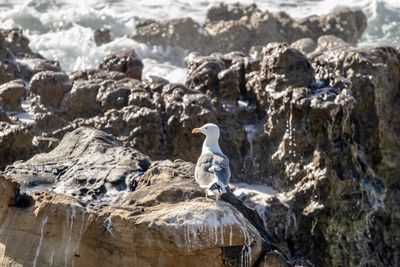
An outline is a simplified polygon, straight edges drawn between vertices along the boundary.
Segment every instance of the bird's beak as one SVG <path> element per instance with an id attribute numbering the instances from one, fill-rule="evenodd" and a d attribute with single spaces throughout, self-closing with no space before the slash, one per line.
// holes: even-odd
<path id="1" fill-rule="evenodd" d="M 202 129 L 200 128 L 194 128 L 192 131 L 193 135 L 195 133 L 203 133 Z"/>

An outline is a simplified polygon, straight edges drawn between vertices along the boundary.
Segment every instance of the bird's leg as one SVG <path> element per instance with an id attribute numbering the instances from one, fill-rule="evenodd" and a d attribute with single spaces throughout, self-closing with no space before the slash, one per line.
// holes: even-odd
<path id="1" fill-rule="evenodd" d="M 208 193 L 208 189 L 206 189 L 205 192 L 205 197 L 208 199 L 209 198 Z"/>

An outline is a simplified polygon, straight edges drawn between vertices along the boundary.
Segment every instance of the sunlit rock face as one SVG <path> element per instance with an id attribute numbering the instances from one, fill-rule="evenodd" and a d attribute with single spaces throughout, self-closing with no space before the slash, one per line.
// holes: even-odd
<path id="1" fill-rule="evenodd" d="M 246 217 L 233 206 L 227 202 L 204 198 L 204 193 L 195 182 L 193 176 L 194 164 L 182 161 L 167 161 L 151 162 L 149 158 L 134 149 L 122 147 L 114 137 L 103 132 L 88 128 L 79 128 L 65 136 L 62 142 L 50 153 L 37 155 L 28 161 L 10 166 L 0 180 L 2 190 L 0 210 L 0 242 L 3 248 L 0 255 L 4 266 L 48 266 L 59 265 L 89 266 L 96 265 L 107 266 L 111 264 L 147 266 L 162 264 L 166 266 L 185 266 L 189 264 L 195 266 L 204 266 L 205 262 L 211 266 L 253 266 L 265 252 L 265 245 L 259 232 Z"/>

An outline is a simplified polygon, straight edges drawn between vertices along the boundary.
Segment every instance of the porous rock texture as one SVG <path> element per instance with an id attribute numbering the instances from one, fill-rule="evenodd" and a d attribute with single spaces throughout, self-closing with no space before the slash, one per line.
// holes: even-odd
<path id="1" fill-rule="evenodd" d="M 55 265 L 78 266 L 106 266 L 115 265 L 126 266 L 132 264 L 136 266 L 205 266 L 252 266 L 265 254 L 265 244 L 259 232 L 245 216 L 229 203 L 204 198 L 204 193 L 194 181 L 193 172 L 194 164 L 182 161 L 165 161 L 151 162 L 149 158 L 134 149 L 122 147 L 113 136 L 91 128 L 79 128 L 65 136 L 62 142 L 50 153 L 37 155 L 28 161 L 11 165 L 0 179 L 1 196 L 0 231 L 0 242 L 2 246 L 0 257 L 3 266 L 51 266 Z M 41 192 L 46 185 L 54 189 L 50 192 Z"/>
<path id="2" fill-rule="evenodd" d="M 123 51 L 119 53 L 106 56 L 100 64 L 99 67 L 100 70 L 115 71 L 123 72 L 129 77 L 135 79 L 141 80 L 141 76 L 143 67 L 143 63 L 142 62 L 133 49 L 129 51 Z"/>
<path id="3" fill-rule="evenodd" d="M 67 74 L 60 72 L 47 71 L 43 71 L 36 74 L 32 77 L 30 84 L 30 91 L 33 97 L 33 98 L 38 97 L 33 101 L 37 101 L 42 105 L 49 107 L 58 108 L 64 96 L 67 92 L 71 90 L 72 83 Z"/>
<path id="4" fill-rule="evenodd" d="M 226 53 L 234 51 L 249 52 L 251 47 L 259 45 L 264 46 L 271 42 L 286 42 L 291 43 L 299 39 L 307 37 L 316 42 L 321 35 L 333 35 L 355 45 L 366 27 L 366 17 L 361 10 L 352 10 L 344 8 L 336 10 L 326 15 L 320 16 L 313 15 L 299 20 L 293 19 L 284 12 L 272 13 L 268 11 L 262 11 L 255 5 L 246 6 L 240 4 L 230 5 L 222 4 L 212 7 L 208 10 L 205 23 L 201 25 L 190 18 L 173 19 L 166 21 L 147 20 L 137 25 L 136 31 L 131 37 L 136 40 L 148 44 L 161 46 L 165 45 L 181 47 L 190 51 L 197 51 L 204 55 L 216 52 Z"/>
<path id="5" fill-rule="evenodd" d="M 2 84 L 17 79 L 30 80 L 35 73 L 46 70 L 59 71 L 60 67 L 57 61 L 48 60 L 44 58 L 39 54 L 32 51 L 29 46 L 29 42 L 28 38 L 24 36 L 21 29 L 14 29 L 6 30 L 0 29 L 0 83 Z"/>
<path id="6" fill-rule="evenodd" d="M 31 156 L 33 152 L 32 135 L 25 126 L 17 125 L 13 124 L 6 116 L 5 121 L 0 121 L 0 170 L 2 170 L 8 165 L 12 163 L 17 160 L 26 159 Z"/>
<path id="7" fill-rule="evenodd" d="M 23 80 L 14 80 L 7 83 L 0 85 L 0 106 L 1 106 L 8 110 L 21 110 L 21 103 L 26 94 L 26 87 Z"/>

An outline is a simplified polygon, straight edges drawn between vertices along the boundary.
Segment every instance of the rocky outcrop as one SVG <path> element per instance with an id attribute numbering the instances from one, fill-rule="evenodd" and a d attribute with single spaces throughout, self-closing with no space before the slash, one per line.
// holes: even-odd
<path id="1" fill-rule="evenodd" d="M 152 20 L 147 20 L 138 25 L 132 38 L 140 42 L 152 45 L 159 45 L 178 46 L 191 51 L 197 51 L 204 55 L 216 52 L 225 52 L 239 51 L 249 53 L 251 46 L 264 45 L 273 42 L 286 42 L 291 43 L 302 38 L 310 38 L 316 42 L 319 37 L 325 35 L 333 35 L 355 45 L 366 27 L 366 17 L 362 12 L 348 9 L 342 9 L 323 16 L 312 16 L 299 20 L 294 20 L 284 12 L 274 13 L 259 10 L 256 5 L 244 6 L 239 4 L 231 5 L 220 4 L 209 9 L 207 15 L 205 24 L 202 26 L 188 18 L 176 19 L 160 22 Z"/>
<path id="2" fill-rule="evenodd" d="M 26 37 L 22 35 L 22 30 L 0 30 L 0 80 L 1 84 L 20 78 L 23 78 L 22 70 L 20 69 L 18 64 L 16 61 L 16 54 L 23 52 L 28 53 L 32 53 L 28 45 L 29 41 Z"/>
<path id="3" fill-rule="evenodd" d="M 29 81 L 35 73 L 46 70 L 57 71 L 61 71 L 59 63 L 57 61 L 45 59 L 39 54 L 32 51 L 29 46 L 29 40 L 23 33 L 21 29 L 14 29 L 6 30 L 0 29 L 0 83 L 2 84 L 14 80 L 21 79 Z"/>
<path id="4" fill-rule="evenodd" d="M 383 169 L 387 169 L 378 167 L 380 163 L 385 162 L 386 167 L 393 166 L 396 155 L 382 157 L 388 152 L 379 152 L 383 150 L 391 151 L 391 149 L 398 146 L 397 142 L 393 142 L 396 138 L 396 132 L 393 128 L 397 123 L 391 112 L 396 112 L 396 105 L 393 105 L 398 97 L 398 82 L 400 74 L 398 69 L 399 63 L 399 52 L 393 48 L 387 47 L 379 47 L 367 50 L 354 48 L 345 51 L 338 49 L 328 51 L 313 58 L 314 63 L 317 75 L 329 79 L 331 83 L 337 82 L 337 75 L 327 75 L 336 71 L 348 79 L 352 84 L 355 97 L 360 100 L 355 109 L 353 115 L 357 132 L 355 136 L 356 141 L 361 144 L 365 150 L 365 157 L 374 170 Z M 326 57 L 335 59 L 330 65 L 326 64 Z M 380 145 L 381 141 L 386 142 L 386 140 L 390 140 L 391 145 Z"/>
<path id="5" fill-rule="evenodd" d="M 80 128 L 66 136 L 59 146 L 49 153 L 38 155 L 26 162 L 16 164 L 6 170 L 6 175 L 11 178 L 0 177 L 0 183 L 2 190 L 0 210 L 0 241 L 7 249 L 1 251 L 0 256 L 5 266 L 16 264 L 39 266 L 64 265 L 85 266 L 117 264 L 122 265 L 133 264 L 143 266 L 163 264 L 167 266 L 202 266 L 206 263 L 211 266 L 253 266 L 264 254 L 265 244 L 258 230 L 233 206 L 226 202 L 202 198 L 205 194 L 194 181 L 193 174 L 194 165 L 183 161 L 166 161 L 152 162 L 145 156 L 133 149 L 121 147 L 115 138 L 103 132 L 87 128 Z M 54 191 L 62 194 L 34 192 L 44 184 L 52 186 Z M 22 181 L 21 189 L 28 193 L 23 194 L 18 183 L 12 180 Z M 22 243 L 31 245 L 21 247 Z M 27 227 L 26 221 L 32 222 Z"/>
<path id="6" fill-rule="evenodd" d="M 62 100 L 64 96 L 67 92 L 71 90 L 72 83 L 67 74 L 60 72 L 44 71 L 34 75 L 30 82 L 30 91 L 33 97 L 38 96 L 38 102 L 46 107 L 50 107 L 55 108 L 59 107 Z"/>
<path id="7" fill-rule="evenodd" d="M 134 50 L 128 51 L 123 51 L 119 53 L 106 56 L 100 64 L 99 67 L 100 70 L 111 71 L 115 71 L 125 73 L 129 77 L 134 79 L 141 80 L 142 71 L 143 67 L 143 63 Z"/>
<path id="8" fill-rule="evenodd" d="M 206 56 L 193 52 L 187 58 L 188 75 L 185 85 L 172 83 L 159 77 L 150 77 L 141 81 L 142 64 L 134 51 L 107 56 L 99 69 L 73 72 L 68 77 L 71 88 L 44 104 L 40 90 L 53 82 L 46 82 L 31 91 L 33 122 L 27 126 L 13 114 L 3 113 L 2 147 L 2 168 L 30 154 L 32 143 L 36 152 L 53 150 L 22 162 L 16 162 L 6 170 L 7 179 L 1 179 L 1 212 L 0 249 L 3 263 L 39 266 L 69 264 L 91 266 L 94 255 L 100 259 L 97 265 L 109 265 L 111 260 L 122 265 L 137 261 L 138 265 L 159 265 L 158 258 L 169 265 L 196 265 L 211 262 L 216 266 L 240 266 L 251 257 L 251 263 L 269 266 L 274 260 L 286 258 L 270 251 L 267 231 L 278 244 L 280 253 L 289 257 L 293 264 L 323 266 L 396 266 L 399 248 L 397 226 L 400 222 L 397 173 L 399 168 L 398 104 L 400 73 L 400 48 L 358 48 L 353 45 L 363 29 L 365 17 L 357 11 L 341 11 L 336 14 L 294 21 L 283 13 L 274 14 L 260 11 L 254 6 L 223 6 L 211 10 L 204 28 L 192 21 L 176 20 L 169 37 L 159 42 L 188 42 L 204 35 L 219 42 L 216 50 L 244 49 L 250 32 L 262 45 L 253 47 L 249 56 L 243 52 L 215 53 Z M 234 184 L 233 191 L 245 203 L 259 211 L 262 221 L 228 194 L 217 202 L 204 199 L 202 192 L 193 181 L 193 164 L 201 150 L 202 138 L 191 137 L 191 129 L 207 122 L 216 122 L 221 128 L 221 147 L 231 160 L 232 182 L 244 182 L 252 185 Z M 31 65 L 34 55 L 15 48 L 16 54 L 29 54 L 29 60 L 13 60 L 5 46 L 12 48 L 11 40 L 25 49 L 23 37 L 0 39 L 1 78 L 8 82 L 22 76 L 28 79 L 35 72 Z M 151 27 L 156 26 L 150 42 L 156 41 L 169 24 L 149 21 L 137 27 L 152 35 Z M 284 39 L 286 33 L 292 36 L 287 43 L 269 43 L 273 36 Z M 33 223 L 28 226 L 15 226 L 16 218 Z M 183 31 L 181 25 L 192 25 L 195 31 Z M 211 229 L 209 222 L 215 219 L 218 226 Z M 90 126 L 108 133 L 87 129 L 80 126 Z M 62 252 L 54 250 L 55 244 L 61 244 Z M 230 242 L 230 232 L 239 239 Z M 20 138 L 16 132 L 27 134 Z M 137 240 L 150 240 L 139 244 Z M 58 147 L 52 150 L 64 136 Z M 24 74 L 17 72 L 19 66 Z"/>
<path id="9" fill-rule="evenodd" d="M 241 53 L 235 52 L 222 55 L 224 54 L 216 53 L 209 56 L 201 56 L 196 53 L 192 53 L 187 57 L 185 62 L 188 68 L 186 86 L 194 90 L 197 90 L 207 95 L 217 101 L 223 102 L 225 104 L 232 104 L 236 105 L 239 100 L 243 100 L 241 96 L 244 92 L 245 80 L 245 74 L 252 71 L 256 71 L 260 69 L 259 60 L 249 57 L 248 57 Z"/>
<path id="10" fill-rule="evenodd" d="M 323 266 L 354 265 L 364 265 L 366 259 L 378 266 L 393 265 L 392 257 L 398 247 L 393 239 L 383 237 L 393 231 L 394 224 L 385 224 L 384 221 L 397 221 L 395 196 L 387 192 L 398 186 L 393 180 L 396 157 L 397 135 L 395 130 L 396 120 L 389 124 L 386 118 L 393 118 L 397 108 L 393 104 L 397 96 L 399 77 L 399 55 L 397 50 L 391 48 L 359 49 L 353 48 L 328 35 L 318 43 L 320 52 L 311 54 L 311 60 L 284 44 L 271 44 L 264 49 L 260 70 L 245 72 L 246 91 L 241 90 L 239 98 L 247 100 L 249 110 L 253 102 L 257 107 L 259 117 L 233 115 L 232 109 L 229 113 L 230 119 L 239 121 L 244 124 L 245 136 L 237 146 L 232 137 L 229 146 L 235 146 L 235 150 L 246 147 L 237 161 L 233 152 L 226 151 L 236 166 L 240 162 L 244 168 L 234 177 L 245 177 L 246 181 L 252 178 L 286 193 L 274 193 L 260 201 L 257 197 L 251 201 L 263 214 L 269 230 L 276 239 L 285 238 L 279 246 L 299 260 L 303 254 L 315 264 Z M 218 93 L 218 74 L 225 66 L 220 58 L 214 56 L 207 58 L 190 72 L 188 86 L 202 90 L 222 104 L 224 100 Z M 220 121 L 223 128 L 235 129 L 235 125 Z M 304 250 L 299 244 L 320 244 Z M 224 118 L 224 111 L 219 109 L 218 118 Z M 211 84 L 210 89 L 205 89 L 207 84 Z M 328 255 L 322 257 L 312 255 Z M 209 66 L 224 66 L 215 68 Z M 245 125 L 251 121 L 257 122 Z"/>
<path id="11" fill-rule="evenodd" d="M 93 81 L 82 80 L 78 80 L 73 83 L 73 87 L 64 98 L 62 103 L 62 107 L 70 114 L 75 117 L 80 116 L 92 116 L 100 112 L 100 104 L 96 100 L 97 94 L 100 87 L 99 82 Z"/>
<path id="12" fill-rule="evenodd" d="M 85 128 L 80 128 L 70 133 L 66 134 L 64 138 L 56 148 L 47 154 L 38 154 L 27 161 L 22 163 L 17 163 L 7 169 L 8 173 L 12 174 L 13 178 L 21 184 L 25 184 L 28 186 L 40 184 L 51 184 L 58 193 L 88 200 L 102 199 L 114 197 L 108 194 L 116 194 L 129 188 L 135 189 L 135 177 L 144 173 L 149 167 L 151 163 L 147 157 L 131 149 L 121 147 L 117 140 L 110 135 L 98 131 Z M 77 187 L 77 181 L 81 186 Z"/>
<path id="13" fill-rule="evenodd" d="M 268 87 L 275 91 L 280 91 L 290 87 L 301 87 L 314 88 L 315 80 L 314 71 L 305 55 L 283 43 L 272 43 L 265 47 L 263 58 L 261 65 L 260 76 L 268 85 Z"/>
<path id="14" fill-rule="evenodd" d="M 367 195 L 369 200 L 367 204 L 372 210 L 363 218 L 366 223 L 364 233 L 359 233 L 367 243 L 375 245 L 363 250 L 364 257 L 373 258 L 374 265 L 395 265 L 396 252 L 399 248 L 395 240 L 391 238 L 389 232 L 394 233 L 394 227 L 399 221 L 400 216 L 396 211 L 398 204 L 397 189 L 398 183 L 395 178 L 398 167 L 399 136 L 396 127 L 400 124 L 394 114 L 398 111 L 398 107 L 395 103 L 399 96 L 400 64 L 399 51 L 389 47 L 382 47 L 368 50 L 354 49 L 344 52 L 340 50 L 333 50 L 315 58 L 314 61 L 319 75 L 323 75 L 326 70 L 332 71 L 339 70 L 341 74 L 350 80 L 353 86 L 353 91 L 358 103 L 350 116 L 353 120 L 355 129 L 354 140 L 359 144 L 361 152 L 359 158 L 363 163 L 362 168 L 370 171 L 370 180 L 363 184 L 362 196 Z M 336 59 L 332 65 L 323 67 L 324 58 L 328 55 Z M 357 257 L 355 250 L 352 256 L 362 262 L 361 256 Z M 336 76 L 331 76 L 332 83 L 336 80 Z M 330 232 L 334 232 L 337 228 L 333 227 Z M 338 250 L 334 251 L 339 254 Z"/>
<path id="15" fill-rule="evenodd" d="M 0 106 L 4 108 L 4 109 L 13 110 L 20 110 L 21 108 L 21 103 L 26 94 L 26 87 L 23 81 L 24 80 L 15 80 L 10 82 L 0 85 Z"/>
<path id="16" fill-rule="evenodd" d="M 297 50 L 298 50 L 304 54 L 307 54 L 313 52 L 317 47 L 317 46 L 316 42 L 312 39 L 308 37 L 304 38 L 302 38 L 292 43 L 291 46 Z"/>
<path id="17" fill-rule="evenodd" d="M 35 124 L 32 130 L 37 135 L 44 133 L 50 137 L 62 138 L 64 134 L 80 126 L 92 126 L 115 135 L 125 144 L 136 148 L 155 159 L 174 159 L 181 158 L 188 160 L 195 161 L 197 156 L 197 148 L 202 145 L 200 138 L 194 141 L 191 137 L 191 129 L 208 121 L 216 121 L 216 112 L 209 98 L 202 93 L 179 84 L 171 84 L 167 81 L 153 77 L 142 82 L 136 79 L 129 78 L 123 73 L 116 71 L 88 71 L 72 73 L 71 78 L 73 83 L 72 89 L 66 92 L 59 108 L 46 109 L 34 102 L 35 111 L 40 113 L 35 114 Z"/>
<path id="18" fill-rule="evenodd" d="M 203 44 L 211 41 L 211 39 L 201 25 L 190 18 L 181 18 L 177 19 L 173 19 L 169 21 L 162 22 L 158 22 L 154 20 L 145 20 L 139 23 L 136 27 L 136 34 L 132 37 L 136 40 L 140 42 L 152 45 L 161 45 L 178 46 L 187 49 L 198 51 L 203 51 Z"/>
<path id="19" fill-rule="evenodd" d="M 23 159 L 27 159 L 31 155 L 33 151 L 32 139 L 32 135 L 25 127 L 18 125 L 11 124 L 4 121 L 0 121 L 0 170 L 4 169 L 8 165 L 12 163 L 17 160 Z"/>

